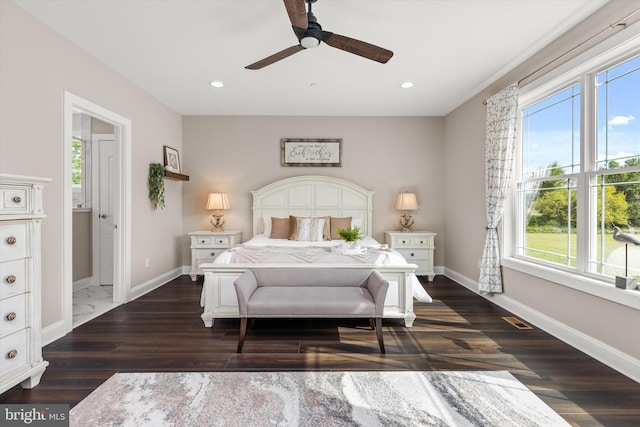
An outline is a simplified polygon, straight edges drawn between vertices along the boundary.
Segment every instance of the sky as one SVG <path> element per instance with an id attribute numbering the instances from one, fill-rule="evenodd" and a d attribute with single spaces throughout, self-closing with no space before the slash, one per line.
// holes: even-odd
<path id="1" fill-rule="evenodd" d="M 579 85 L 575 85 L 526 109 L 523 124 L 523 170 L 525 174 L 539 168 L 545 168 L 556 160 L 561 166 L 578 165 L 580 158 L 579 146 L 580 140 L 579 112 L 580 106 Z M 608 155 L 608 159 L 622 159 L 626 157 L 640 155 L 640 56 L 597 75 L 598 91 L 598 159 L 604 161 Z M 578 172 L 580 168 L 573 170 L 569 167 L 565 167 L 565 173 Z"/>

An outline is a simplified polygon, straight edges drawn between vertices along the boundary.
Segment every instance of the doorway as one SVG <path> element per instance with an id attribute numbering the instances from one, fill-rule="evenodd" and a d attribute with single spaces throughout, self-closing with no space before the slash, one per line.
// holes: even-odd
<path id="1" fill-rule="evenodd" d="M 92 318 L 130 300 L 130 267 L 129 256 L 131 243 L 130 236 L 130 187 L 131 124 L 130 120 L 70 93 L 65 91 L 64 126 L 65 159 L 64 164 L 64 262 L 63 277 L 64 283 L 63 302 L 65 334 L 83 322 L 74 321 L 74 311 L 81 310 L 74 302 L 74 286 L 78 288 L 78 281 L 74 279 L 74 248 L 89 241 L 89 276 L 79 284 L 84 288 L 103 287 L 102 300 L 107 294 L 108 300 L 94 311 Z M 86 144 L 86 161 L 84 189 L 79 197 L 77 178 L 74 174 L 74 144 Z M 97 133 L 92 131 L 78 142 L 78 131 L 74 132 L 73 115 L 80 115 L 100 125 L 110 133 Z M 78 233 L 74 231 L 76 215 L 83 212 L 90 215 L 89 227 L 84 240 L 77 240 Z"/>

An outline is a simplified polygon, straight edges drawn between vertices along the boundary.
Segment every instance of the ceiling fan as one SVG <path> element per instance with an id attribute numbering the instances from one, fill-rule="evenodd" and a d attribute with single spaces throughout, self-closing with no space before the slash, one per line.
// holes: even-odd
<path id="1" fill-rule="evenodd" d="M 346 51 L 380 63 L 386 63 L 393 55 L 392 51 L 358 40 L 323 30 L 312 12 L 312 4 L 318 0 L 306 0 L 308 4 L 308 13 L 305 8 L 305 0 L 287 0 L 283 0 L 295 34 L 298 39 L 299 43 L 245 67 L 246 69 L 257 70 L 281 60 L 303 50 L 317 47 L 321 41 L 332 47 Z"/>

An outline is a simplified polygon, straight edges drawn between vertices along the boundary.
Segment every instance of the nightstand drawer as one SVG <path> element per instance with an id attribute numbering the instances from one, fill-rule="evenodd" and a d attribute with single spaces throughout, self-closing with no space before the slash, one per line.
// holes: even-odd
<path id="1" fill-rule="evenodd" d="M 0 225 L 0 261 L 8 261 L 27 257 L 27 228 L 26 223 L 16 223 L 12 224 L 6 224 Z"/>
<path id="2" fill-rule="evenodd" d="M 21 294 L 0 301 L 0 337 L 3 337 L 25 328 L 27 326 L 26 317 L 26 308 L 27 294 Z"/>
<path id="3" fill-rule="evenodd" d="M 0 299 L 2 299 L 25 292 L 27 289 L 27 259 L 26 258 L 10 261 L 0 263 Z"/>
<path id="4" fill-rule="evenodd" d="M 210 236 L 195 236 L 196 242 L 195 241 L 196 246 L 201 246 L 210 247 L 212 244 L 212 237 Z"/>
<path id="5" fill-rule="evenodd" d="M 200 263 L 211 262 L 221 253 L 226 249 L 195 249 L 195 257 L 197 261 L 197 265 Z"/>
<path id="6" fill-rule="evenodd" d="M 425 248 L 433 248 L 433 236 L 415 236 L 411 238 L 412 243 L 414 247 Z"/>
<path id="7" fill-rule="evenodd" d="M 433 247 L 433 237 L 429 236 L 416 236 L 409 235 L 405 236 L 393 236 L 393 240 L 392 247 L 420 247 L 429 248 Z"/>
<path id="8" fill-rule="evenodd" d="M 409 263 L 416 263 L 413 261 L 420 261 L 422 260 L 426 261 L 428 258 L 428 251 L 425 249 L 406 249 L 396 248 L 395 250 L 401 254 Z"/>
<path id="9" fill-rule="evenodd" d="M 231 238 L 228 236 L 214 236 L 213 239 L 213 246 L 228 247 L 229 247 L 231 242 Z"/>

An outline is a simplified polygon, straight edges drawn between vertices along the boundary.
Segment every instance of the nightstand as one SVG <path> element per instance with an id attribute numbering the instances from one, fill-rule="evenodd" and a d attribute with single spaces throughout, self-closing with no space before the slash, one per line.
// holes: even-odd
<path id="1" fill-rule="evenodd" d="M 204 274 L 197 268 L 200 264 L 213 262 L 216 257 L 227 249 L 231 248 L 241 243 L 242 236 L 242 232 L 238 231 L 223 231 L 219 232 L 205 231 L 197 231 L 189 233 L 191 242 L 191 271 L 190 276 L 194 282 L 197 278 L 197 274 Z"/>
<path id="2" fill-rule="evenodd" d="M 418 265 L 418 269 L 415 272 L 416 275 L 424 275 L 428 276 L 429 282 L 433 280 L 435 275 L 433 262 L 434 242 L 436 233 L 425 231 L 412 231 L 408 232 L 394 231 L 384 231 L 385 243 L 391 248 L 397 251 L 410 263 Z"/>

